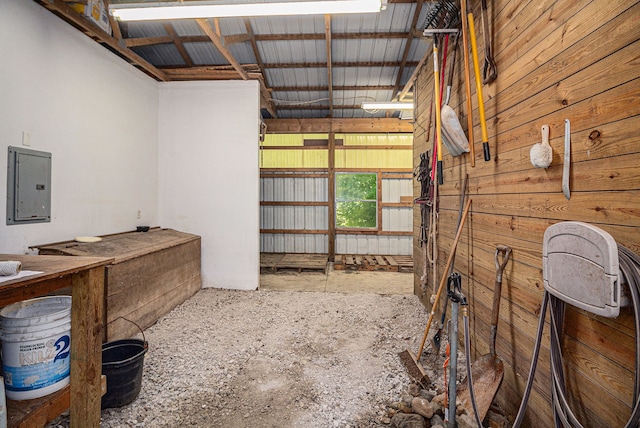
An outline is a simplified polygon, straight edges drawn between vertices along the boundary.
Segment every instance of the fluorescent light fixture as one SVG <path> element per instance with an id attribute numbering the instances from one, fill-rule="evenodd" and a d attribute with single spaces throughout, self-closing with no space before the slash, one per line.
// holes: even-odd
<path id="1" fill-rule="evenodd" d="M 367 110 L 413 110 L 414 107 L 412 102 L 363 102 L 360 108 Z"/>
<path id="2" fill-rule="evenodd" d="M 304 1 L 252 3 L 241 3 L 201 2 L 197 1 L 183 2 L 126 3 L 109 5 L 110 13 L 117 19 L 125 21 L 212 18 L 270 16 L 349 13 L 366 13 L 379 12 L 386 4 L 386 0 L 321 0 L 319 1 Z"/>

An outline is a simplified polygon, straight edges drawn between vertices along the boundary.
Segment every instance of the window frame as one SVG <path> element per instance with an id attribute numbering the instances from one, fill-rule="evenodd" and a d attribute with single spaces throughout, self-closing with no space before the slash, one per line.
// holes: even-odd
<path id="1" fill-rule="evenodd" d="M 337 230 L 343 230 L 356 231 L 360 230 L 365 231 L 378 231 L 381 219 L 379 210 L 380 206 L 380 200 L 378 181 L 379 182 L 378 172 L 346 171 L 341 171 L 339 172 L 335 172 L 334 183 L 334 223 Z M 359 226 L 342 226 L 338 225 L 338 206 L 340 202 L 366 202 L 375 204 L 375 225 L 367 227 Z M 373 199 L 355 199 L 351 198 L 347 199 L 338 197 L 338 188 L 339 176 L 346 176 L 349 175 L 369 175 L 375 177 L 374 186 L 375 195 Z"/>

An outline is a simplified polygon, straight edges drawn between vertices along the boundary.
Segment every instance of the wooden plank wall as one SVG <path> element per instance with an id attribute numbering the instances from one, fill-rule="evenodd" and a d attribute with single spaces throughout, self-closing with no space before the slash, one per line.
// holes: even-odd
<path id="1" fill-rule="evenodd" d="M 494 53 L 499 75 L 497 80 L 483 87 L 492 159 L 488 163 L 483 160 L 478 111 L 473 82 L 472 88 L 476 166 L 472 168 L 467 155 L 456 158 L 444 153 L 444 183 L 440 188 L 440 206 L 438 252 L 440 277 L 453 240 L 463 176 L 469 175 L 469 196 L 473 199 L 471 213 L 458 248 L 455 267 L 463 276 L 463 288 L 469 297 L 474 355 L 487 354 L 493 283 L 495 278 L 494 252 L 497 244 L 510 245 L 514 254 L 505 271 L 496 351 L 505 362 L 505 377 L 496 399 L 508 415 L 516 414 L 528 374 L 543 292 L 541 263 L 543 234 L 547 227 L 560 221 L 574 220 L 591 223 L 611 233 L 617 242 L 640 254 L 640 2 L 627 0 L 566 1 L 558 0 L 498 0 L 488 2 Z M 563 341 L 568 384 L 574 411 L 586 427 L 621 427 L 627 421 L 631 410 L 635 354 L 633 313 L 626 308 L 618 319 L 604 319 L 573 308 L 568 311 Z M 417 112 L 414 127 L 414 166 L 420 164 L 419 154 L 432 147 L 434 125 L 429 126 L 429 111 L 433 90 L 433 63 L 427 60 L 416 81 Z M 525 427 L 553 426 L 549 382 L 549 333 L 547 324 Z M 431 274 L 424 294 L 421 285 L 425 255 L 418 242 L 421 215 L 417 207 L 414 211 L 415 292 L 429 308 L 429 297 L 434 293 Z M 549 124 L 554 163 L 547 170 L 533 168 L 528 157 L 531 146 L 541 140 L 540 127 Z M 564 122 L 571 119 L 571 200 L 566 199 L 561 190 Z M 467 128 L 463 65 L 461 58 L 456 67 L 451 105 L 458 114 L 463 127 Z M 479 1 L 471 1 L 470 8 L 474 12 L 481 65 L 484 51 Z M 420 186 L 415 182 L 414 196 L 420 195 Z"/>

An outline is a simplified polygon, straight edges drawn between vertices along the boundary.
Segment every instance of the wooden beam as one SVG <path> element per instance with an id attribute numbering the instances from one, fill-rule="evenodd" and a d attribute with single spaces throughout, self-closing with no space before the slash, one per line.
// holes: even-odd
<path id="1" fill-rule="evenodd" d="M 277 117 L 276 107 L 271 99 L 270 92 L 266 81 L 264 75 L 261 81 L 261 103 L 267 110 L 272 117 Z M 264 69 L 263 61 L 262 61 L 260 53 L 255 40 L 255 36 L 251 25 L 250 20 L 245 18 L 244 21 L 245 25 L 256 61 L 260 70 Z"/>
<path id="2" fill-rule="evenodd" d="M 225 46 L 219 34 L 214 31 L 214 30 L 206 19 L 196 19 L 196 22 L 209 38 L 219 51 L 227 60 L 234 68 L 243 80 L 249 80 L 250 78 L 242 66 Z"/>
<path id="3" fill-rule="evenodd" d="M 407 60 L 410 50 L 413 38 L 413 34 L 410 32 L 407 36 L 405 47 L 399 69 L 395 85 L 393 92 L 392 99 L 397 95 L 401 83 L 404 70 L 407 65 Z M 418 19 L 420 15 L 422 8 L 424 0 L 418 0 L 413 17 L 410 29 L 412 30 L 416 27 Z"/>
<path id="4" fill-rule="evenodd" d="M 257 42 L 304 40 L 323 40 L 326 36 L 322 33 L 299 33 L 297 34 L 257 34 L 253 36 L 253 40 Z M 395 39 L 408 37 L 406 32 L 373 32 L 371 33 L 344 33 L 332 34 L 332 39 Z M 155 36 L 151 37 L 129 38 L 123 40 L 127 47 L 169 43 L 168 36 Z M 252 37 L 246 33 L 225 35 L 223 39 L 225 45 L 250 42 Z M 179 38 L 182 43 L 201 43 L 210 41 L 207 36 L 199 35 L 180 36 Z M 413 37 L 422 37 L 422 34 L 416 30 L 412 30 Z"/>
<path id="5" fill-rule="evenodd" d="M 398 101 L 403 101 L 413 86 L 418 73 L 422 68 L 425 62 L 429 57 L 431 53 L 431 49 L 428 49 L 427 51 L 414 70 L 411 76 L 398 96 Z"/>
<path id="6" fill-rule="evenodd" d="M 118 21 L 110 14 L 107 14 L 113 37 L 117 40 L 119 44 L 122 44 L 122 36 Z M 104 7 L 108 12 L 109 8 L 110 0 L 102 0 L 102 1 Z M 86 1 L 82 4 L 86 4 Z"/>
<path id="7" fill-rule="evenodd" d="M 204 66 L 205 67 L 182 68 L 170 68 L 162 69 L 168 80 L 176 81 L 187 80 L 239 80 L 243 78 L 236 70 L 222 70 L 215 68 Z M 262 78 L 262 73 L 246 72 L 249 79 L 258 79 Z"/>
<path id="8" fill-rule="evenodd" d="M 170 22 L 165 22 L 163 25 L 164 28 L 171 37 L 173 44 L 175 45 L 184 61 L 187 66 L 191 67 L 194 65 L 192 60 L 190 56 L 186 50 L 182 42 L 178 36 L 173 26 Z"/>
<path id="9" fill-rule="evenodd" d="M 339 86 L 333 85 L 333 91 L 355 91 L 360 90 L 364 91 L 369 90 L 387 90 L 392 91 L 395 87 L 392 85 L 382 85 L 360 86 L 351 85 L 349 86 Z M 285 92 L 289 91 L 293 92 L 306 91 L 327 91 L 329 87 L 325 86 L 272 86 L 270 89 L 275 92 Z"/>
<path id="10" fill-rule="evenodd" d="M 59 16 L 75 27 L 79 29 L 90 37 L 107 46 L 113 51 L 131 64 L 157 80 L 162 81 L 168 81 L 167 77 L 163 72 L 129 49 L 122 46 L 118 40 L 105 32 L 96 24 L 77 13 L 68 6 L 62 0 L 37 0 L 39 4 L 46 8 L 53 13 Z"/>
<path id="11" fill-rule="evenodd" d="M 173 38 L 169 35 L 164 36 L 146 37 L 131 38 L 127 38 L 123 40 L 127 48 L 145 46 L 159 44 L 164 44 L 173 43 Z"/>
<path id="12" fill-rule="evenodd" d="M 326 36 L 322 33 L 293 33 L 289 34 L 260 34 L 255 36 L 256 40 L 260 42 L 277 41 L 306 40 L 324 40 Z M 408 37 L 406 32 L 371 32 L 363 33 L 351 32 L 349 33 L 338 33 L 332 34 L 332 39 L 395 39 Z M 411 33 L 416 37 L 422 37 L 421 32 L 415 31 Z"/>
<path id="13" fill-rule="evenodd" d="M 327 71 L 328 92 L 329 104 L 329 117 L 333 117 L 333 110 L 334 106 L 332 82 L 332 56 L 331 23 L 331 15 L 327 14 L 325 17 L 325 30 L 326 52 L 327 59 L 326 63 Z M 331 258 L 331 252 L 330 255 Z"/>
<path id="14" fill-rule="evenodd" d="M 329 202 L 316 202 L 294 201 L 261 201 L 260 204 L 262 206 L 327 206 Z M 295 178 L 300 178 L 296 176 Z"/>
<path id="15" fill-rule="evenodd" d="M 338 150 L 414 150 L 412 145 L 340 145 L 336 145 L 335 149 Z M 260 150 L 323 150 L 327 149 L 327 146 L 260 146 Z"/>
<path id="16" fill-rule="evenodd" d="M 409 133 L 413 132 L 413 126 L 410 122 L 396 118 L 358 118 L 350 119 L 336 118 L 332 119 L 328 118 L 324 119 L 306 118 L 308 119 L 266 119 L 267 129 L 267 133 L 328 133 L 331 128 L 338 133 Z"/>
<path id="17" fill-rule="evenodd" d="M 328 261 L 335 261 L 335 246 L 336 228 L 335 217 L 336 213 L 335 198 L 335 133 L 330 125 L 328 140 L 328 202 Z"/>
<path id="18" fill-rule="evenodd" d="M 331 66 L 335 67 L 398 67 L 402 64 L 398 62 L 382 61 L 371 61 L 363 62 L 350 61 L 346 62 L 333 62 Z M 326 62 L 297 62 L 293 63 L 264 63 L 264 68 L 324 68 L 327 66 Z M 418 62 L 411 62 L 407 61 L 405 65 L 418 65 Z"/>

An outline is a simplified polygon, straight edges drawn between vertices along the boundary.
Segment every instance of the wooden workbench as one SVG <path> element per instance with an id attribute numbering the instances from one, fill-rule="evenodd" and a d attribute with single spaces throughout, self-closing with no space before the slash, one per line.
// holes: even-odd
<path id="1" fill-rule="evenodd" d="M 0 254 L 0 261 L 15 260 L 22 262 L 22 270 L 39 271 L 44 273 L 0 283 L 0 307 L 53 292 L 63 288 L 72 287 L 71 329 L 72 333 L 69 395 L 63 391 L 58 394 L 53 393 L 51 400 L 41 399 L 19 402 L 7 400 L 8 426 L 43 426 L 57 409 L 65 410 L 69 404 L 71 427 L 100 427 L 102 345 L 102 324 L 104 308 L 104 276 L 105 266 L 112 262 L 113 258 L 16 255 Z M 70 403 L 64 403 L 68 396 Z M 52 406 L 52 399 L 58 404 Z"/>

